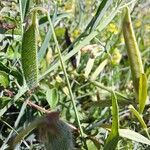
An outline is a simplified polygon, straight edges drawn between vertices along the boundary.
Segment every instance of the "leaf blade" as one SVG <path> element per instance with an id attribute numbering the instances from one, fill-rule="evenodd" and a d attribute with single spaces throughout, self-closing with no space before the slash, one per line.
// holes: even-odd
<path id="1" fill-rule="evenodd" d="M 141 74 L 139 81 L 139 95 L 138 99 L 139 103 L 139 113 L 141 113 L 141 115 L 144 109 L 147 98 L 147 89 L 148 87 L 147 82 L 147 78 L 145 74 Z"/>
<path id="2" fill-rule="evenodd" d="M 115 150 L 119 140 L 119 120 L 118 111 L 119 113 L 117 99 L 114 92 L 113 91 L 112 98 L 112 116 L 113 118 L 112 123 L 111 132 L 109 136 L 106 141 L 106 144 L 104 146 L 104 150 L 109 150 L 107 149 Z"/>
<path id="3" fill-rule="evenodd" d="M 150 145 L 150 140 L 145 137 L 142 135 L 134 131 L 127 129 L 119 129 L 119 133 L 121 137 L 130 139 L 131 140 L 142 143 L 149 145 Z"/>

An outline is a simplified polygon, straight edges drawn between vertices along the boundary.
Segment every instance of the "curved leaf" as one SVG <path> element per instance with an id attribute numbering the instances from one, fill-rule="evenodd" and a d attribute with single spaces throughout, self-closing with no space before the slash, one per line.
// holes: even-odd
<path id="1" fill-rule="evenodd" d="M 139 95 L 138 99 L 139 103 L 139 113 L 141 113 L 141 115 L 144 109 L 147 98 L 147 89 L 148 87 L 147 82 L 147 78 L 145 74 L 141 74 L 139 81 Z"/>
<path id="2" fill-rule="evenodd" d="M 150 145 L 150 140 L 145 137 L 142 135 L 134 131 L 127 129 L 119 129 L 119 135 L 124 138 L 127 138 L 131 140 L 145 144 Z"/>
<path id="3" fill-rule="evenodd" d="M 106 141 L 105 145 L 104 146 L 104 150 L 108 150 L 112 149 L 110 150 L 115 150 L 117 146 L 119 138 L 119 117 L 118 112 L 119 114 L 117 99 L 115 94 L 113 91 L 112 98 L 112 116 L 113 118 L 112 123 L 111 132 L 109 136 Z"/>

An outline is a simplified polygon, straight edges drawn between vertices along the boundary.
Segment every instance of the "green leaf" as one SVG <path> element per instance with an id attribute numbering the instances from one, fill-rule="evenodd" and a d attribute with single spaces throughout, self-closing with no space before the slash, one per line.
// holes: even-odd
<path id="1" fill-rule="evenodd" d="M 47 89 L 46 95 L 46 99 L 49 105 L 52 109 L 56 108 L 56 106 L 58 102 L 58 96 L 57 89 L 55 88 L 51 89 Z"/>
<path id="2" fill-rule="evenodd" d="M 124 138 L 127 138 L 131 140 L 145 144 L 150 145 L 150 140 L 145 137 L 142 135 L 134 131 L 127 129 L 119 129 L 119 135 Z"/>
<path id="3" fill-rule="evenodd" d="M 92 136 L 88 136 L 86 139 L 86 143 L 88 147 L 89 150 L 100 150 L 101 147 L 100 142 L 97 138 Z"/>
<path id="4" fill-rule="evenodd" d="M 71 46 L 64 51 L 69 51 L 67 50 L 71 47 L 74 47 L 69 53 L 63 56 L 63 60 L 64 62 L 69 59 L 74 55 L 83 47 L 86 45 L 88 45 L 91 40 L 99 34 L 99 32 L 100 32 L 111 22 L 118 12 L 120 7 L 118 6 L 120 5 L 117 6 L 111 11 L 107 17 L 106 17 L 101 21 L 100 22 L 96 29 L 89 34 L 89 35 L 84 38 L 83 39 L 83 35 L 85 35 L 86 31 L 77 38 L 71 45 L 69 45 Z M 45 73 L 40 76 L 40 80 L 41 80 L 48 74 L 55 69 L 60 65 L 60 62 L 58 61 L 48 69 Z M 90 22 L 86 29 L 89 29 L 91 25 L 90 26 Z M 75 45 L 77 46 L 74 46 Z"/>
<path id="5" fill-rule="evenodd" d="M 41 61 L 44 56 L 49 45 L 49 43 L 52 33 L 50 27 L 45 37 L 44 42 L 43 42 L 38 54 L 38 58 L 39 62 Z"/>
<path id="6" fill-rule="evenodd" d="M 22 85 L 24 86 L 20 87 L 20 90 L 19 88 L 18 92 L 13 99 L 9 102 L 8 103 L 6 106 L 1 109 L 0 110 L 0 117 L 3 116 L 3 115 L 15 102 L 28 90 L 27 85 Z"/>
<path id="7" fill-rule="evenodd" d="M 21 58 L 23 71 L 27 84 L 29 88 L 33 88 L 33 87 L 37 86 L 38 82 L 38 67 L 37 50 L 37 28 L 36 13 L 33 13 L 32 23 L 24 34 L 23 36 L 22 47 Z"/>
<path id="8" fill-rule="evenodd" d="M 128 107 L 132 113 L 136 116 L 140 123 L 142 124 L 143 128 L 147 128 L 147 127 L 142 117 L 136 109 L 131 105 L 128 106 L 130 107 Z"/>
<path id="9" fill-rule="evenodd" d="M 113 117 L 112 123 L 111 132 L 109 136 L 106 141 L 105 145 L 104 146 L 104 150 L 110 150 L 108 149 L 115 150 L 116 148 L 118 143 L 119 137 L 119 120 L 118 111 L 119 113 L 117 99 L 115 94 L 114 93 L 113 91 L 112 98 L 112 119 Z"/>
<path id="10" fill-rule="evenodd" d="M 29 6 L 30 0 L 20 0 L 21 2 L 21 7 L 22 11 L 21 9 L 22 13 L 22 15 L 23 21 L 27 13 Z"/>
<path id="11" fill-rule="evenodd" d="M 102 18 L 105 14 L 107 10 L 112 3 L 114 1 L 110 0 L 103 0 L 100 4 L 95 15 L 92 19 L 88 25 L 85 30 L 88 30 L 89 26 L 91 29 L 95 29 L 99 23 Z"/>
<path id="12" fill-rule="evenodd" d="M 4 86 L 2 87 L 7 88 L 9 85 L 9 79 L 8 74 L 2 71 L 0 71 L 0 86 Z"/>
<path id="13" fill-rule="evenodd" d="M 92 81 L 95 80 L 100 73 L 104 68 L 108 62 L 108 60 L 106 58 L 104 61 L 100 63 L 100 64 L 92 75 L 91 74 L 91 79 Z"/>
<path id="14" fill-rule="evenodd" d="M 50 26 L 46 35 L 43 43 L 42 44 L 42 45 L 39 50 L 38 57 L 39 63 L 41 61 L 44 56 L 49 45 L 49 41 L 50 41 L 52 35 L 51 28 Z M 69 14 L 67 14 L 63 13 L 65 14 L 60 14 L 56 17 L 53 18 L 54 26 L 55 26 L 63 19 L 68 17 L 69 19 Z M 40 24 L 44 23 L 48 21 L 47 17 L 44 17 L 39 20 L 39 24 Z"/>
<path id="15" fill-rule="evenodd" d="M 7 104 L 11 99 L 11 98 L 6 96 L 2 96 L 1 98 L 0 96 L 0 109 L 1 109 L 7 105 Z M 1 111 L 0 110 L 0 112 L 1 112 Z"/>
<path id="16" fill-rule="evenodd" d="M 147 82 L 147 78 L 145 74 L 141 74 L 139 81 L 139 99 L 138 97 L 139 103 L 139 113 L 141 113 L 141 115 L 144 109 L 147 98 L 147 86 L 148 88 Z"/>
<path id="17" fill-rule="evenodd" d="M 129 105 L 129 108 L 131 112 L 135 115 L 141 124 L 146 133 L 149 138 L 150 136 L 149 135 L 147 126 L 144 121 L 142 115 L 140 115 L 138 111 L 131 105 Z"/>
<path id="18" fill-rule="evenodd" d="M 0 70 L 6 72 L 7 74 L 11 74 L 12 76 L 16 77 L 17 81 L 18 79 L 19 84 L 23 85 L 21 84 L 23 84 L 23 79 L 21 74 L 18 70 L 11 68 L 7 67 L 7 66 L 0 62 Z"/>
<path id="19" fill-rule="evenodd" d="M 99 34 L 99 32 L 103 30 L 113 19 L 116 15 L 118 11 L 119 7 L 113 10 L 113 11 L 109 13 L 110 15 L 100 22 L 100 23 L 97 28 L 97 30 L 93 31 L 87 36 L 82 40 L 81 37 L 76 40 L 76 42 L 75 42 L 71 45 L 69 46 L 72 46 L 76 44 L 77 42 L 79 43 L 75 46 L 74 47 L 69 53 L 63 56 L 63 60 L 64 62 L 69 59 L 74 55 L 83 47 L 86 45 L 88 45 L 91 40 Z M 55 69 L 60 65 L 60 62 L 58 61 L 48 69 L 45 73 L 41 75 L 40 80 L 41 80 L 48 74 Z M 68 50 L 67 48 L 66 52 Z"/>
<path id="20" fill-rule="evenodd" d="M 98 149 L 94 143 L 94 142 L 90 140 L 86 140 L 86 143 L 89 150 L 98 150 Z"/>

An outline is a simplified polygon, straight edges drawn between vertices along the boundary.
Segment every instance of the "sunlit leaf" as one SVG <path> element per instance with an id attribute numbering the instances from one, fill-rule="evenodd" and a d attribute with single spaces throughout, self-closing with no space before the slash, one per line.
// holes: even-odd
<path id="1" fill-rule="evenodd" d="M 22 15 L 23 21 L 27 13 L 29 7 L 30 1 L 31 0 L 20 0 L 21 2 L 20 1 L 21 5 L 21 9 L 23 9 L 19 11 L 22 11 Z"/>
<path id="2" fill-rule="evenodd" d="M 96 146 L 93 141 L 89 140 L 86 140 L 86 143 L 89 150 L 98 150 Z"/>
<path id="3" fill-rule="evenodd" d="M 142 115 L 142 113 L 144 109 L 147 98 L 147 86 L 148 88 L 147 82 L 147 78 L 145 74 L 141 74 L 139 81 L 139 98 L 138 96 L 139 104 L 139 111 Z"/>
<path id="4" fill-rule="evenodd" d="M 84 74 L 87 79 L 91 71 L 94 64 L 95 59 L 93 58 L 89 58 L 89 59 L 86 66 L 85 70 L 85 74 Z"/>
<path id="5" fill-rule="evenodd" d="M 141 124 L 143 129 L 144 129 L 148 137 L 150 137 L 150 135 L 149 135 L 147 126 L 144 120 L 143 119 L 142 115 L 140 114 L 139 113 L 132 105 L 129 105 L 129 108 L 131 112 L 135 115 Z"/>
<path id="6" fill-rule="evenodd" d="M 8 74 L 12 75 L 13 76 L 18 80 L 19 84 L 23 85 L 22 84 L 23 80 L 21 73 L 17 70 L 12 68 L 7 67 L 7 66 L 0 62 L 0 70 L 6 72 Z"/>
<path id="7" fill-rule="evenodd" d="M 91 79 L 92 81 L 96 79 L 101 72 L 101 70 L 102 72 L 104 68 L 108 62 L 108 60 L 106 58 L 105 60 L 101 62 L 99 66 L 96 68 L 95 72 L 91 75 Z"/>
<path id="8" fill-rule="evenodd" d="M 5 89 L 8 85 L 9 87 L 9 79 L 8 74 L 2 71 L 0 71 L 0 85 L 4 87 Z"/>
<path id="9" fill-rule="evenodd" d="M 46 99 L 49 104 L 49 105 L 51 108 L 55 108 L 58 102 L 58 96 L 57 89 L 53 88 L 54 89 L 47 89 L 46 95 Z"/>
<path id="10" fill-rule="evenodd" d="M 119 129 L 119 135 L 124 138 L 127 138 L 131 140 L 145 144 L 150 145 L 150 140 L 145 137 L 142 135 L 134 131 L 127 129 Z"/>

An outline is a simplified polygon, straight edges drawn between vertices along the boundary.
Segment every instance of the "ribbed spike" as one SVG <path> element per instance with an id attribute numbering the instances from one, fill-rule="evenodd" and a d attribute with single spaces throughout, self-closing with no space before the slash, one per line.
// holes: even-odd
<path id="1" fill-rule="evenodd" d="M 38 82 L 38 67 L 37 50 L 37 32 L 37 28 L 36 13 L 33 13 L 32 23 L 24 34 L 23 37 L 22 43 L 22 47 L 21 58 L 23 71 L 25 78 L 27 84 L 29 88 L 33 88 L 33 87 L 37 86 Z"/>

